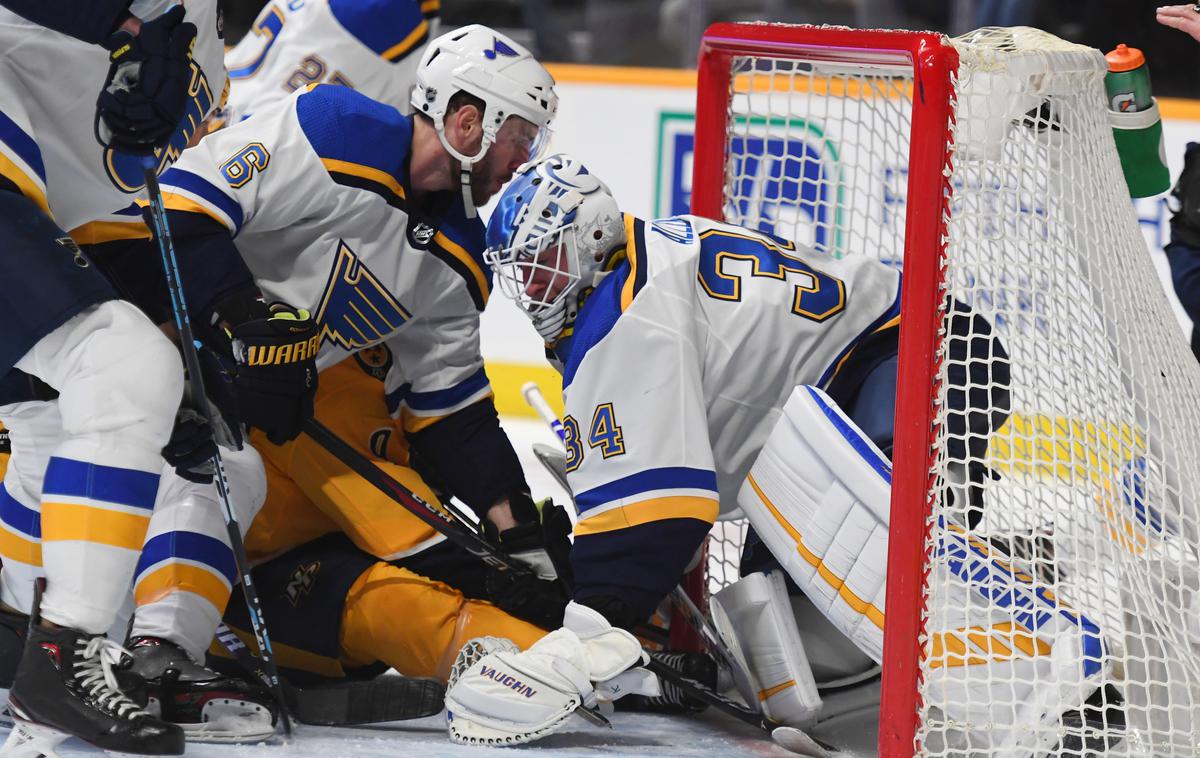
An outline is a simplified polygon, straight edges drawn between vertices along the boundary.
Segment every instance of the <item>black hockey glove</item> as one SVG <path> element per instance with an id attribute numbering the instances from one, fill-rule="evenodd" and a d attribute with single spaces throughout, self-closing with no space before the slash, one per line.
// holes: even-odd
<path id="1" fill-rule="evenodd" d="M 496 535 L 495 527 L 485 520 L 485 534 L 509 555 L 534 568 L 534 575 L 517 576 L 511 571 L 489 568 L 487 580 L 489 599 L 497 606 L 511 614 L 551 631 L 562 625 L 565 608 L 570 599 L 569 588 L 572 584 L 569 560 L 571 522 L 565 510 L 547 499 L 535 504 L 522 493 L 510 498 L 510 506 L 519 524 Z"/>
<path id="2" fill-rule="evenodd" d="M 317 387 L 316 358 L 320 341 L 317 326 L 307 313 L 278 302 L 268 307 L 250 292 L 243 291 L 217 305 L 215 318 L 228 327 L 217 330 L 217 339 L 224 344 L 220 356 L 234 365 L 225 367 L 232 403 L 233 409 L 221 408 L 225 418 L 235 417 L 248 427 L 261 429 L 272 443 L 281 445 L 299 436 L 304 422 L 313 415 L 313 401 Z M 209 395 L 220 405 L 212 389 Z"/>
<path id="3" fill-rule="evenodd" d="M 1172 241 L 1179 242 L 1191 248 L 1200 249 L 1200 143 L 1193 142 L 1188 144 L 1185 155 L 1184 166 L 1171 194 L 1178 205 L 1170 220 L 1171 236 Z"/>
<path id="4" fill-rule="evenodd" d="M 201 484 L 212 483 L 215 472 L 214 457 L 218 451 L 211 428 L 195 410 L 183 406 L 177 414 L 174 427 L 169 441 L 162 451 L 163 458 L 186 480 Z"/>
<path id="5" fill-rule="evenodd" d="M 183 21 L 185 13 L 183 5 L 175 5 L 156 19 L 143 23 L 137 36 L 120 30 L 110 37 L 105 46 L 110 52 L 110 67 L 104 87 L 98 97 L 95 126 L 97 138 L 102 145 L 133 155 L 149 155 L 166 144 L 184 118 L 191 75 L 190 63 L 197 30 L 193 24 Z"/>

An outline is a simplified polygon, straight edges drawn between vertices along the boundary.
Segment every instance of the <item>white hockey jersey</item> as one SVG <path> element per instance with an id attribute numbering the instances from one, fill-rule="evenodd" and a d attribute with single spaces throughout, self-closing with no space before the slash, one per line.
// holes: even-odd
<path id="1" fill-rule="evenodd" d="M 0 9 L 0 175 L 51 215 L 61 228 L 71 233 L 91 221 L 128 206 L 143 186 L 141 159 L 104 149 L 97 141 L 94 128 L 96 102 L 109 68 L 107 50 L 34 24 L 8 10 Z M 159 155 L 159 172 L 175 160 L 201 121 L 220 104 L 227 85 L 217 0 L 188 0 L 185 18 L 198 28 L 186 116 L 165 150 Z M 142 19 L 153 19 L 174 4 L 174 0 L 136 0 L 129 9 Z"/>
<path id="2" fill-rule="evenodd" d="M 490 394 L 479 346 L 479 317 L 491 290 L 491 271 L 482 261 L 484 229 L 478 218 L 467 219 L 458 192 L 443 192 L 415 199 L 408 181 L 413 119 L 346 87 L 317 86 L 260 110 L 255 117 L 207 135 L 161 178 L 166 208 L 205 214 L 226 227 L 265 296 L 312 312 L 320 328 L 319 368 L 328 367 L 360 349 L 386 341 L 394 355 L 394 369 L 385 381 L 392 412 L 404 412 L 405 428 L 413 432 Z"/>
<path id="3" fill-rule="evenodd" d="M 246 36 L 226 55 L 233 87 L 224 116 L 230 124 L 245 118 L 253 111 L 308 85 L 321 82 L 348 85 L 379 101 L 409 113 L 409 97 L 424 44 L 436 34 L 441 0 L 275 0 L 264 8 Z"/>
<path id="4" fill-rule="evenodd" d="M 900 272 L 863 257 L 836 260 L 774 237 L 696 217 L 682 216 L 645 222 L 626 215 L 627 261 L 602 281 L 584 305 L 565 350 L 564 389 L 568 478 L 581 514 L 575 535 L 593 534 L 675 517 L 710 521 L 735 509 L 738 490 L 796 384 L 827 386 L 858 344 L 876 332 L 899 327 Z"/>

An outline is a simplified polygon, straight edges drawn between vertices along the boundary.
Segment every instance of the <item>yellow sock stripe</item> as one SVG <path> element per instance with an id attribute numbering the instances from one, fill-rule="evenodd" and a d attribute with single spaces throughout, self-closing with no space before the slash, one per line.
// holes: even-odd
<path id="1" fill-rule="evenodd" d="M 228 601 L 231 589 L 223 577 L 218 576 L 213 570 L 190 564 L 170 563 L 154 570 L 137 581 L 135 588 L 135 598 L 139 606 L 157 602 L 176 592 L 190 592 L 203 598 L 215 607 L 219 612 L 223 611 Z"/>
<path id="2" fill-rule="evenodd" d="M 799 532 L 786 520 L 750 475 L 747 480 L 762 502 L 768 509 L 776 520 L 792 538 L 796 542 L 797 551 L 805 561 L 815 568 L 819 574 L 853 610 L 865 616 L 882 631 L 884 625 L 884 612 L 859 596 L 845 585 L 845 580 L 839 577 L 823 563 L 822 559 L 808 549 L 804 543 Z"/>
<path id="3" fill-rule="evenodd" d="M 79 504 L 44 502 L 41 511 L 43 542 L 74 541 L 83 541 L 140 551 L 150 519 L 148 512 L 145 516 L 114 511 Z"/>
<path id="4" fill-rule="evenodd" d="M 18 562 L 34 566 L 42 566 L 42 552 L 41 543 L 30 540 L 12 533 L 6 529 L 0 528 L 0 557 L 5 561 Z"/>
<path id="5" fill-rule="evenodd" d="M 650 499 L 612 509 L 591 517 L 584 517 L 576 526 L 574 533 L 578 536 L 613 531 L 650 522 L 676 518 L 691 518 L 714 524 L 719 511 L 719 504 L 716 500 L 692 496 L 670 496 Z"/>

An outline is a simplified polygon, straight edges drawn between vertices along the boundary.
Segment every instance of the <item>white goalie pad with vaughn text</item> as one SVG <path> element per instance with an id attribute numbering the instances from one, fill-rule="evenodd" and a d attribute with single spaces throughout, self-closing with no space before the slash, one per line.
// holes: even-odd
<path id="1" fill-rule="evenodd" d="M 1052 732 L 1031 727 L 1057 722 L 1063 711 L 1078 707 L 1098 685 L 1108 660 L 1099 627 L 1014 567 L 996 549 L 950 524 L 942 523 L 940 543 L 929 547 L 945 559 L 935 564 L 941 584 L 958 588 L 927 611 L 925 654 L 940 663 L 926 674 L 925 689 L 966 730 L 985 737 L 999 754 L 1024 755 L 1053 746 L 1038 743 L 1039 736 Z M 821 390 L 801 385 L 793 393 L 739 493 L 739 505 L 767 547 L 813 604 L 866 654 L 882 664 L 891 474 L 891 464 Z M 992 676 L 965 675 L 983 666 Z"/>

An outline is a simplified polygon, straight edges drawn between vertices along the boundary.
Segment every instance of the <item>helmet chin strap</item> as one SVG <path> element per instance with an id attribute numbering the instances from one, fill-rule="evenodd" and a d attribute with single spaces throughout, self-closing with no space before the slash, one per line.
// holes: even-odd
<path id="1" fill-rule="evenodd" d="M 458 162 L 461 191 L 466 217 L 470 219 L 477 217 L 477 210 L 473 201 L 471 190 L 471 169 L 473 165 L 482 159 L 494 141 L 494 135 L 484 128 L 480 149 L 474 156 L 469 157 L 459 151 L 451 145 L 445 134 L 443 123 L 435 123 L 435 130 L 444 149 Z"/>

